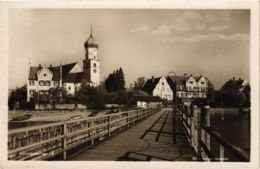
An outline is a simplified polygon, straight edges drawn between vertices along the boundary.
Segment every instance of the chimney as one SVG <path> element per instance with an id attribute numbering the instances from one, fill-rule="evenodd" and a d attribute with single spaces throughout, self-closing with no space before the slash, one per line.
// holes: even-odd
<path id="1" fill-rule="evenodd" d="M 192 77 L 194 75 L 191 74 L 190 76 Z"/>
<path id="2" fill-rule="evenodd" d="M 235 77 L 233 77 L 233 80 L 235 80 Z"/>
<path id="3" fill-rule="evenodd" d="M 154 81 L 154 76 L 151 77 L 152 81 L 153 83 Z"/>
<path id="4" fill-rule="evenodd" d="M 187 75 L 187 73 L 184 73 L 185 78 Z"/>
<path id="5" fill-rule="evenodd" d="M 39 64 L 39 68 L 42 68 L 42 66 L 43 65 Z"/>

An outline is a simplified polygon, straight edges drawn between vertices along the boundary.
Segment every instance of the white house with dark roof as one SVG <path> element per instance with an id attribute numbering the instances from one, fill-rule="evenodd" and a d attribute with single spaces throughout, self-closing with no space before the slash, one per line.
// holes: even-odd
<path id="1" fill-rule="evenodd" d="M 150 95 L 154 96 L 158 96 L 162 99 L 165 99 L 169 101 L 173 99 L 173 87 L 169 78 L 164 76 L 162 77 L 154 78 L 153 76 L 152 78 L 147 80 L 144 85 L 143 84 L 142 90 L 146 92 Z"/>
<path id="2" fill-rule="evenodd" d="M 51 66 L 42 66 L 41 64 L 38 66 L 30 67 L 29 71 L 29 75 L 27 83 L 27 101 L 30 101 L 30 97 L 31 99 L 35 92 L 40 95 L 47 94 L 51 88 L 62 87 L 66 89 L 67 94 L 75 95 L 75 93 L 80 87 L 83 81 L 87 82 L 90 86 L 97 86 L 100 84 L 100 80 L 99 76 L 100 72 L 100 66 L 97 52 L 98 50 L 98 45 L 92 34 L 92 28 L 91 33 L 88 39 L 84 44 L 85 50 L 85 58 L 83 62 L 83 70 L 78 62 L 63 65 L 55 66 L 49 65 Z"/>
<path id="3" fill-rule="evenodd" d="M 176 97 L 180 99 L 185 103 L 189 104 L 195 99 L 204 99 L 207 97 L 207 93 L 209 86 L 213 86 L 209 80 L 204 76 L 200 76 L 198 77 L 191 75 L 189 76 L 186 75 L 182 76 L 175 76 L 161 77 L 148 79 L 142 88 L 142 90 L 153 96 L 158 96 L 163 99 L 169 100 L 173 100 L 175 96 L 175 87 L 176 89 Z"/>

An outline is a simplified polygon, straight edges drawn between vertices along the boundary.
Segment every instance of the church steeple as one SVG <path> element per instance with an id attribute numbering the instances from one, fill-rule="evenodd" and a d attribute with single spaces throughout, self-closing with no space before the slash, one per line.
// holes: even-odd
<path id="1" fill-rule="evenodd" d="M 99 85 L 100 81 L 99 80 L 99 68 L 98 49 L 98 44 L 96 40 L 95 40 L 93 36 L 93 32 L 92 25 L 90 25 L 90 34 L 88 39 L 84 44 L 86 53 L 85 54 L 85 59 L 83 62 L 84 75 L 87 82 L 92 85 L 95 86 Z"/>
<path id="2" fill-rule="evenodd" d="M 98 48 L 98 44 L 94 37 L 93 36 L 93 32 L 92 25 L 91 23 L 90 30 L 90 35 L 87 41 L 84 43 L 85 49 L 91 47 Z"/>

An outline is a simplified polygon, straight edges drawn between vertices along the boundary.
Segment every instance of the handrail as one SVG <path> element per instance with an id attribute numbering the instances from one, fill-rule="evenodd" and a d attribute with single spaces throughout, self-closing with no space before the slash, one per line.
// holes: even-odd
<path id="1" fill-rule="evenodd" d="M 232 154 L 236 156 L 236 158 L 242 161 L 247 161 L 249 160 L 249 156 L 245 151 L 238 147 L 232 144 L 227 141 L 225 141 L 223 137 L 217 132 L 212 129 L 212 128 L 201 125 L 201 128 L 205 130 L 207 132 L 222 145 L 224 146 L 224 148 L 229 150 Z"/>
<path id="2" fill-rule="evenodd" d="M 140 109 L 105 115 L 85 118 L 67 121 L 34 126 L 16 129 L 9 130 L 8 137 L 8 159 L 13 159 L 17 160 L 24 159 L 44 159 L 49 156 L 51 157 L 63 152 L 63 158 L 67 160 L 67 151 L 68 151 L 78 145 L 78 146 L 91 140 L 91 145 L 93 145 L 96 138 L 108 138 L 111 134 L 121 130 L 121 129 L 125 129 L 148 116 L 160 110 L 160 108 L 149 108 L 147 109 Z"/>
<path id="3" fill-rule="evenodd" d="M 231 153 L 231 155 L 240 161 L 249 161 L 250 157 L 248 153 L 240 148 L 225 140 L 219 133 L 208 126 L 205 125 L 201 120 L 201 110 L 196 107 L 195 106 L 196 112 L 193 109 L 193 113 L 189 116 L 189 114 L 183 110 L 179 109 L 178 114 L 181 120 L 181 123 L 184 129 L 186 135 L 191 145 L 197 153 L 199 158 L 204 160 L 205 154 L 210 161 L 224 160 L 224 151 L 226 150 Z M 212 138 L 217 141 L 220 151 L 219 153 L 220 157 L 214 157 L 210 149 L 210 138 Z M 207 121 L 211 117 L 207 114 Z M 203 152 L 200 150 L 203 150 L 204 155 L 200 154 Z M 202 134 L 201 130 L 205 131 Z M 208 111 L 203 113 L 210 113 Z M 190 124 L 187 122 L 190 121 Z M 183 117 L 185 114 L 185 118 Z"/>

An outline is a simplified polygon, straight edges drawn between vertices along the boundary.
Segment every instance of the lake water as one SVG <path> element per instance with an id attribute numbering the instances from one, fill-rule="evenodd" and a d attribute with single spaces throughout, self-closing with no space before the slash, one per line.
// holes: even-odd
<path id="1" fill-rule="evenodd" d="M 211 128 L 212 128 L 221 134 L 224 139 L 229 142 L 239 147 L 248 153 L 250 153 L 250 121 L 249 123 L 250 118 L 249 113 L 240 113 L 242 114 L 237 114 L 219 115 L 213 114 L 215 115 L 211 115 Z M 213 151 L 214 149 L 214 153 L 216 156 L 219 152 L 218 151 L 218 146 L 215 141 L 211 138 L 211 147 Z M 228 157 L 229 155 L 230 157 L 229 161 L 230 160 L 234 160 L 234 158 L 226 152 Z"/>

